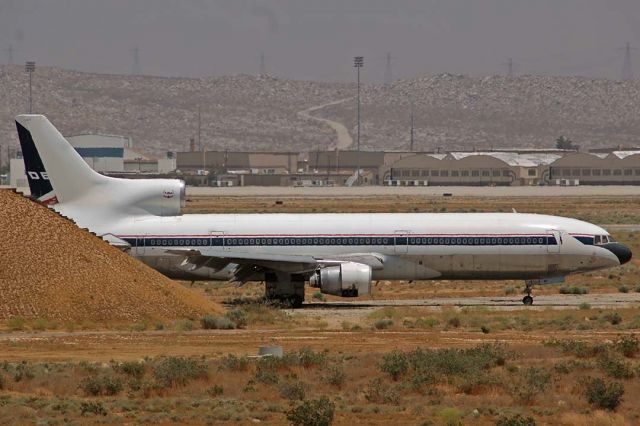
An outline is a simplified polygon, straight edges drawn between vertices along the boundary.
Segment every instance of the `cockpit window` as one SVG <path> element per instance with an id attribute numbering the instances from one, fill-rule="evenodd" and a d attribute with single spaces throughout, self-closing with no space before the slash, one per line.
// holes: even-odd
<path id="1" fill-rule="evenodd" d="M 601 245 L 616 241 L 611 236 L 605 235 L 595 235 L 594 238 L 594 244 L 597 245 Z"/>

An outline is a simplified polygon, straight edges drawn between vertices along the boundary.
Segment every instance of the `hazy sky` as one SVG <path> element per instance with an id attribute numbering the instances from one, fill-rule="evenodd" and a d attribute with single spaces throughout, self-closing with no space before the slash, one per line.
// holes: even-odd
<path id="1" fill-rule="evenodd" d="M 394 78 L 443 72 L 481 74 L 505 73 L 507 57 L 514 57 L 518 73 L 574 74 L 614 78 L 620 78 L 623 60 L 622 47 L 627 40 L 640 48 L 640 0 L 0 0 L 0 61 L 6 63 L 9 44 L 15 48 L 14 63 L 34 58 L 39 64 L 110 73 L 129 73 L 132 68 L 134 46 L 139 45 L 141 69 L 144 73 L 171 76 L 201 76 L 259 72 L 259 54 L 264 51 L 268 73 L 299 79 L 343 81 L 353 79 L 352 56 L 365 55 L 364 81 L 380 82 L 384 77 L 386 52 L 392 51 Z M 640 55 L 634 51 L 634 63 L 640 76 Z"/>

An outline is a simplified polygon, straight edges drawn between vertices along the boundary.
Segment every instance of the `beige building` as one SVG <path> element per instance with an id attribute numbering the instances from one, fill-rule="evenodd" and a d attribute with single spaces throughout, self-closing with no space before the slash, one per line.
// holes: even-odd
<path id="1" fill-rule="evenodd" d="M 207 151 L 203 152 L 177 152 L 177 169 L 183 172 L 193 172 L 199 170 L 204 170 L 216 173 L 231 171 L 243 171 L 253 174 L 273 174 L 296 173 L 298 166 L 298 161 L 299 153 L 295 152 L 243 152 L 221 151 Z"/>
<path id="2" fill-rule="evenodd" d="M 615 151 L 608 153 L 577 153 L 566 155 L 552 163 L 549 168 L 550 183 L 557 184 L 563 180 L 569 180 L 581 185 L 640 185 L 640 151 Z"/>

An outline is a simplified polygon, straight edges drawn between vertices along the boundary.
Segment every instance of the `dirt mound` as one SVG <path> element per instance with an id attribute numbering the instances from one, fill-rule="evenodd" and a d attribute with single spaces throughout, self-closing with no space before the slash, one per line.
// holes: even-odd
<path id="1" fill-rule="evenodd" d="M 103 241 L 47 208 L 9 190 L 0 190 L 0 320 L 15 316 L 66 321 L 111 322 L 176 319 L 223 311 L 220 307 L 165 277 Z"/>

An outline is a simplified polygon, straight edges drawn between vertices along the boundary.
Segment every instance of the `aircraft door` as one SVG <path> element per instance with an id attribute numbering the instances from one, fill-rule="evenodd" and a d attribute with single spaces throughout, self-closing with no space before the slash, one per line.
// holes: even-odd
<path id="1" fill-rule="evenodd" d="M 146 238 L 145 237 L 147 236 L 139 236 L 136 240 L 135 255 L 137 256 L 141 256 L 145 255 Z"/>
<path id="2" fill-rule="evenodd" d="M 395 245 L 395 253 L 402 254 L 408 253 L 408 239 L 409 231 L 397 230 L 399 231 L 395 231 L 395 239 L 394 237 Z"/>
<path id="3" fill-rule="evenodd" d="M 560 253 L 560 247 L 562 243 L 561 233 L 556 230 L 548 230 L 547 233 L 547 253 Z"/>

